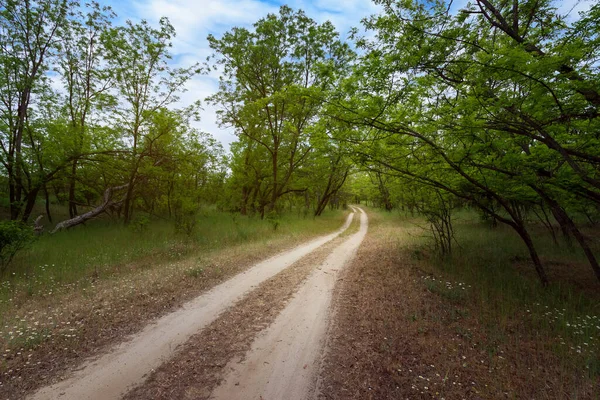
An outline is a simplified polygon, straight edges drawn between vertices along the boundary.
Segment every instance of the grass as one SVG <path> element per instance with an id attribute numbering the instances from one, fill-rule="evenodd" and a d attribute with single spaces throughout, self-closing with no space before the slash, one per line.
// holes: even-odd
<path id="1" fill-rule="evenodd" d="M 130 269 L 129 263 L 136 263 L 136 268 L 148 268 L 160 263 L 175 260 L 198 253 L 228 248 L 237 244 L 251 242 L 265 242 L 274 237 L 295 239 L 317 235 L 336 229 L 344 219 L 345 211 L 327 211 L 320 218 L 302 217 L 295 214 L 279 216 L 276 226 L 272 221 L 209 210 L 205 210 L 198 218 L 195 230 L 189 235 L 177 232 L 172 222 L 161 220 L 148 221 L 127 226 L 108 220 L 100 220 L 66 231 L 40 237 L 33 245 L 16 256 L 0 283 L 0 310 L 13 305 L 13 301 L 24 293 L 28 296 L 46 296 L 71 285 L 81 285 L 111 276 Z M 195 276 L 201 276 L 202 270 L 189 272 Z"/>
<path id="2" fill-rule="evenodd" d="M 332 346 L 336 351 L 327 352 L 326 384 L 331 398 L 541 398 L 597 399 L 600 386 L 600 347 L 599 292 L 595 278 L 579 253 L 556 247 L 544 230 L 532 228 L 553 284 L 548 288 L 541 287 L 518 237 L 503 227 L 491 229 L 469 213 L 461 213 L 455 227 L 459 245 L 451 258 L 442 261 L 435 255 L 422 218 L 370 209 L 370 230 L 344 283 Z M 349 364 L 353 368 L 338 368 Z"/>
<path id="3" fill-rule="evenodd" d="M 475 309 L 478 317 L 487 330 L 487 334 L 497 342 L 512 343 L 517 336 L 514 332 L 532 337 L 543 346 L 549 346 L 567 364 L 571 363 L 586 369 L 591 377 L 600 377 L 600 306 L 599 285 L 582 252 L 577 249 L 569 249 L 565 243 L 555 244 L 548 233 L 540 227 L 532 227 L 538 251 L 547 268 L 551 281 L 550 286 L 545 288 L 538 282 L 526 248 L 517 235 L 510 228 L 502 226 L 492 228 L 478 221 L 474 215 L 462 211 L 454 226 L 458 245 L 452 256 L 444 260 L 437 259 L 430 254 L 429 265 L 434 268 L 430 271 L 439 278 L 424 277 L 425 286 L 446 301 L 456 304 L 468 304 Z M 423 239 L 413 253 L 422 256 L 427 241 Z"/>
<path id="4" fill-rule="evenodd" d="M 14 263 L 9 279 L 0 284 L 0 397 L 12 397 L 19 392 L 21 396 L 41 384 L 49 382 L 50 377 L 89 356 L 97 354 L 127 335 L 138 331 L 150 321 L 171 311 L 205 291 L 266 258 L 315 236 L 338 230 L 346 218 L 348 211 L 329 211 L 319 218 L 284 215 L 278 217 L 276 222 L 221 213 L 207 209 L 199 217 L 193 235 L 178 234 L 174 226 L 164 221 L 152 221 L 127 227 L 101 220 L 54 236 L 43 236 Z"/>

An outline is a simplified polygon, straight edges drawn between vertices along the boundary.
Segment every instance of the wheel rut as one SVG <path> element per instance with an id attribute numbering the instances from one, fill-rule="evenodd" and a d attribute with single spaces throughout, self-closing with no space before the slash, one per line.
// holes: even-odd
<path id="1" fill-rule="evenodd" d="M 180 309 L 157 320 L 149 325 L 139 333 L 118 345 L 109 352 L 93 360 L 87 361 L 68 378 L 53 385 L 42 388 L 29 397 L 32 399 L 77 399 L 104 400 L 121 398 L 130 389 L 144 382 L 147 377 L 175 354 L 176 348 L 217 319 L 227 309 L 241 300 L 263 282 L 271 278 L 334 239 L 347 229 L 352 221 L 354 214 L 350 214 L 342 228 L 331 234 L 321 237 L 264 261 L 226 281 L 186 304 Z"/>
<path id="2" fill-rule="evenodd" d="M 315 396 L 315 388 L 330 316 L 333 289 L 340 271 L 355 255 L 367 232 L 368 224 L 367 215 L 360 209 L 360 227 L 358 232 L 352 235 L 332 251 L 322 264 L 317 267 L 272 324 L 258 336 L 243 360 L 234 360 L 229 363 L 227 373 L 222 383 L 212 394 L 211 399 L 219 400 L 254 399 L 307 399 Z"/>

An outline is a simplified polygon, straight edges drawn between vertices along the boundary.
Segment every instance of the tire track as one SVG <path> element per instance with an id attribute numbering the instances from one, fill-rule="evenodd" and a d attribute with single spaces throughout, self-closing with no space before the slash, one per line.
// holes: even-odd
<path id="1" fill-rule="evenodd" d="M 186 304 L 180 309 L 161 318 L 148 326 L 138 334 L 116 346 L 113 350 L 97 359 L 84 363 L 70 378 L 39 390 L 30 398 L 36 400 L 54 399 L 93 400 L 119 399 L 131 387 L 143 382 L 148 373 L 158 367 L 172 356 L 177 346 L 187 341 L 190 336 L 204 328 L 218 317 L 221 313 L 241 299 L 259 284 L 275 275 L 338 236 L 347 229 L 354 217 L 351 213 L 342 228 L 331 234 L 318 238 L 284 253 L 270 258 L 239 274 Z"/>
<path id="2" fill-rule="evenodd" d="M 251 349 L 243 361 L 236 360 L 229 363 L 229 370 L 223 382 L 213 393 L 211 398 L 217 400 L 284 399 L 297 400 L 310 398 L 314 393 L 325 338 L 329 320 L 332 295 L 339 271 L 354 257 L 367 232 L 368 220 L 366 213 L 359 208 L 361 222 L 359 230 L 331 252 L 325 261 L 311 275 L 270 327 L 265 330 L 254 342 Z"/>

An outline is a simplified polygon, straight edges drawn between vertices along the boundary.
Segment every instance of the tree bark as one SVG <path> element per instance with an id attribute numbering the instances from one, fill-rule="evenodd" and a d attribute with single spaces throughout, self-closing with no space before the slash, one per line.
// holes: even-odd
<path id="1" fill-rule="evenodd" d="M 69 217 L 73 218 L 78 215 L 75 196 L 76 177 L 77 165 L 77 159 L 72 161 L 71 175 L 69 185 Z"/>
<path id="2" fill-rule="evenodd" d="M 513 226 L 527 247 L 530 255 L 530 257 L 534 264 L 535 269 L 542 284 L 546 288 L 549 284 L 549 280 L 544 267 L 535 248 L 533 241 L 527 230 L 522 226 Z"/>

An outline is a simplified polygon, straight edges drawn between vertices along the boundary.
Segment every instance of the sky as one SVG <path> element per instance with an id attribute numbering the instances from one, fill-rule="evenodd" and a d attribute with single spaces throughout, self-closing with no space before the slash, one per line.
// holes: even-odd
<path id="1" fill-rule="evenodd" d="M 303 9 L 307 15 L 318 22 L 331 21 L 344 39 L 352 27 L 360 27 L 362 18 L 378 13 L 379 9 L 371 0 L 192 0 L 105 0 L 100 3 L 111 5 L 116 12 L 120 21 L 130 19 L 135 22 L 144 18 L 155 25 L 162 16 L 167 16 L 177 33 L 172 50 L 176 67 L 185 67 L 205 60 L 211 53 L 207 39 L 209 34 L 219 37 L 234 26 L 249 27 L 255 22 L 269 13 L 276 13 L 281 5 L 286 4 L 295 9 Z M 232 129 L 219 128 L 215 108 L 203 100 L 218 90 L 218 73 L 214 72 L 208 75 L 196 76 L 187 86 L 188 91 L 181 95 L 181 105 L 185 106 L 201 98 L 203 105 L 202 119 L 194 127 L 211 134 L 228 149 L 230 143 L 236 139 Z M 580 11 L 586 12 L 595 0 L 556 0 L 556 5 L 563 14 L 571 12 L 570 18 L 576 18 Z M 454 0 L 452 10 L 459 10 L 467 4 L 468 0 Z"/>
<path id="2" fill-rule="evenodd" d="M 207 37 L 210 33 L 219 38 L 234 26 L 250 28 L 256 21 L 270 13 L 277 13 L 280 6 L 286 4 L 295 9 L 301 9 L 318 22 L 331 21 L 344 38 L 352 27 L 358 27 L 362 18 L 377 12 L 378 8 L 369 0 L 314 0 L 310 1 L 298 0 L 281 1 L 273 0 L 117 0 L 107 0 L 100 3 L 110 5 L 118 15 L 118 21 L 145 19 L 156 25 L 161 17 L 166 16 L 177 31 L 172 50 L 175 66 L 180 67 L 190 66 L 196 62 L 203 62 L 212 52 L 209 47 Z M 218 91 L 218 71 L 207 75 L 196 76 L 187 86 L 187 91 L 180 96 L 182 107 L 201 98 L 203 106 L 200 122 L 194 124 L 196 128 L 209 133 L 223 144 L 227 151 L 230 142 L 237 140 L 232 129 L 220 128 L 217 121 L 216 108 L 206 103 L 204 99 Z"/>

